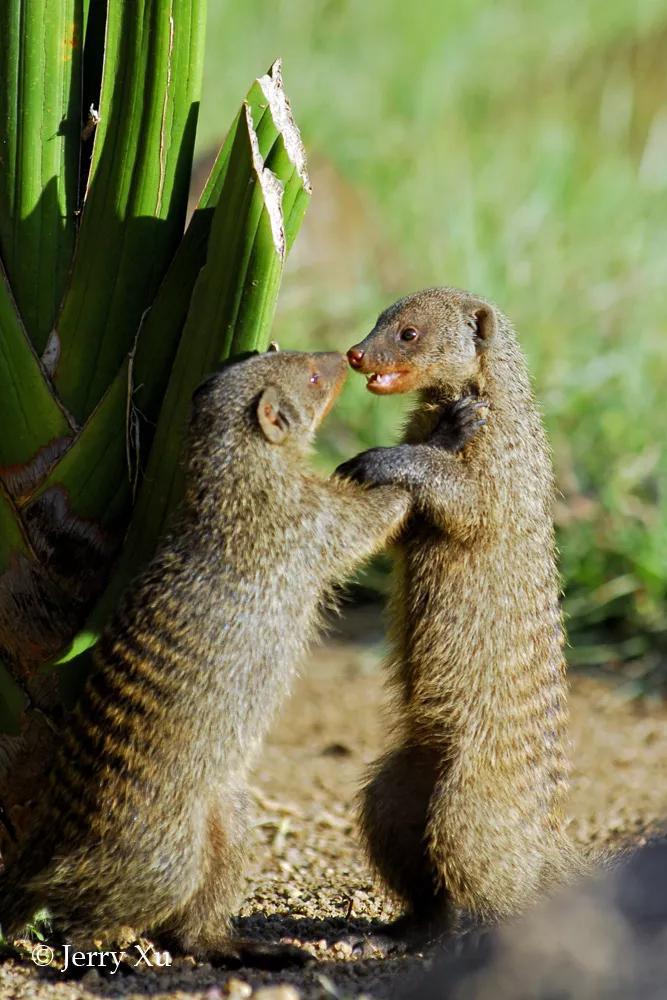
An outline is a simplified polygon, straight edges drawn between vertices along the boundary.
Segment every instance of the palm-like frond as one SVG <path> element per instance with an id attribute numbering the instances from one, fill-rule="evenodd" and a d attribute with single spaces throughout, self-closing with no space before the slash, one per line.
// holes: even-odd
<path id="1" fill-rule="evenodd" d="M 0 731 L 18 730 L 26 696 L 39 704 L 44 689 L 39 668 L 69 646 L 63 661 L 92 643 L 127 581 L 150 555 L 182 488 L 179 458 L 191 392 L 202 376 L 231 354 L 266 347 L 286 255 L 305 211 L 310 190 L 301 143 L 283 90 L 279 63 L 252 85 L 234 121 L 188 228 L 183 232 L 199 97 L 204 19 L 204 0 L 139 0 L 132 4 L 107 4 L 104 40 L 84 0 L 9 0 L 0 11 L 0 257 L 0 423 Z M 87 133 L 82 71 L 103 62 L 98 124 L 92 141 Z M 78 205 L 80 184 L 87 171 L 85 190 Z"/>

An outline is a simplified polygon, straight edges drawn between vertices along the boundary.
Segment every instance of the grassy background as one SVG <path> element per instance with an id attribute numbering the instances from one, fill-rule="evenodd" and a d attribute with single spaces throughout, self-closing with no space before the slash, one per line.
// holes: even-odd
<path id="1" fill-rule="evenodd" d="M 199 151 L 220 138 L 251 78 L 281 54 L 286 84 L 314 166 L 315 191 L 310 216 L 285 282 L 276 335 L 283 347 L 330 346 L 344 350 L 369 328 L 377 312 L 400 294 L 431 284 L 457 284 L 493 298 L 514 319 L 527 352 L 551 437 L 562 496 L 557 518 L 574 660 L 591 663 L 627 662 L 638 678 L 664 668 L 667 624 L 667 477 L 665 395 L 667 384 L 667 68 L 667 11 L 662 0 L 507 0 L 502 5 L 485 0 L 424 0 L 414 5 L 398 0 L 244 0 L 211 0 Z M 322 437 L 321 456 L 326 467 L 366 446 L 396 440 L 404 400 L 375 400 L 352 378 Z"/>

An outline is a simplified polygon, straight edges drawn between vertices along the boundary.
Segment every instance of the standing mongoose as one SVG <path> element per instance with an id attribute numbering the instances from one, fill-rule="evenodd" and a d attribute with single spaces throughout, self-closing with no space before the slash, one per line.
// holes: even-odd
<path id="1" fill-rule="evenodd" d="M 400 537 L 392 609 L 393 655 L 390 668 L 395 697 L 395 747 L 377 762 L 362 795 L 361 830 L 373 866 L 414 917 L 428 922 L 464 909 L 483 919 L 519 912 L 544 887 L 579 869 L 579 862 L 563 831 L 562 806 L 567 783 L 565 665 L 552 515 L 553 483 L 550 455 L 522 354 L 510 322 L 492 304 L 461 290 L 435 288 L 406 297 L 382 313 L 370 335 L 347 353 L 352 368 L 368 375 L 368 390 L 380 394 L 419 390 L 419 400 L 400 446 L 370 449 L 339 468 L 340 473 L 359 482 L 409 488 L 414 502 L 411 514 Z"/>
<path id="2" fill-rule="evenodd" d="M 47 906 L 58 929 L 72 940 L 104 939 L 117 941 L 149 931 L 185 950 L 208 956 L 229 953 L 230 916 L 243 882 L 247 834 L 247 774 L 275 709 L 287 693 L 296 666 L 317 629 L 320 605 L 358 562 L 382 546 L 401 523 L 409 507 L 408 493 L 317 478 L 304 462 L 315 431 L 343 383 L 348 366 L 342 354 L 285 352 L 259 355 L 226 367 L 201 385 L 193 398 L 184 501 L 172 527 L 146 571 L 130 586 L 95 652 L 96 666 L 62 744 L 41 823 L 16 862 L 0 880 L 0 923 L 5 933 L 16 933 L 39 907 Z"/>

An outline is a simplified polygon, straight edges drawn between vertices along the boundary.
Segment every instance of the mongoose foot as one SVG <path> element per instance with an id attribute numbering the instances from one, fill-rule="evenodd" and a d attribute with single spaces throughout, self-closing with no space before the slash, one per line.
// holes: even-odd
<path id="1" fill-rule="evenodd" d="M 451 452 L 459 452 L 476 436 L 479 431 L 487 422 L 486 414 L 490 408 L 489 402 L 474 395 L 465 395 L 449 404 L 443 412 L 441 421 L 434 435 L 434 440 L 442 447 Z"/>
<path id="2" fill-rule="evenodd" d="M 402 918 L 384 925 L 372 932 L 363 934 L 363 939 L 349 939 L 354 954 L 363 959 L 390 958 L 409 956 L 421 956 L 442 939 L 425 932 L 422 927 L 418 928 L 405 922 Z"/>
<path id="3" fill-rule="evenodd" d="M 410 913 L 405 914 L 383 927 L 382 934 L 386 937 L 403 944 L 407 952 L 421 952 L 428 949 L 437 944 L 441 944 L 459 934 L 463 933 L 462 916 L 457 910 L 452 909 L 441 913 L 433 913 L 427 916 L 420 916 Z"/>
<path id="4" fill-rule="evenodd" d="M 229 949 L 209 956 L 209 960 L 214 967 L 222 967 L 236 969 L 247 967 L 270 971 L 280 971 L 291 968 L 303 968 L 308 962 L 313 960 L 313 956 L 306 951 L 293 945 L 269 943 L 247 939 L 233 939 L 230 943 Z"/>
<path id="5" fill-rule="evenodd" d="M 351 948 L 352 956 L 355 960 L 362 960 L 383 958 L 393 958 L 400 957 L 406 954 L 407 950 L 405 943 L 390 933 L 386 925 L 381 925 L 378 930 L 371 931 L 355 932 L 338 937 L 331 943 L 335 946 L 339 944 L 346 944 Z"/>
<path id="6" fill-rule="evenodd" d="M 433 921 L 427 921 L 419 920 L 410 915 L 405 915 L 395 920 L 386 930 L 395 939 L 399 939 L 405 942 L 406 946 L 409 950 L 420 949 L 432 944 L 448 932 L 446 925 L 437 924 Z"/>

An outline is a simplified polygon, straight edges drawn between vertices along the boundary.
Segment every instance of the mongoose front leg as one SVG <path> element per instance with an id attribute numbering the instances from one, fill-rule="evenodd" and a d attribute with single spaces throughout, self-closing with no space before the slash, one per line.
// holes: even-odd
<path id="1" fill-rule="evenodd" d="M 444 528 L 453 528 L 452 522 L 464 513 L 468 519 L 475 489 L 466 475 L 466 467 L 457 457 L 487 423 L 488 401 L 475 395 L 465 395 L 445 406 L 438 424 L 425 443 L 374 448 L 360 454 L 338 467 L 336 474 L 360 483 L 368 484 L 401 486 L 408 489 L 416 501 L 434 521 Z"/>
<path id="2" fill-rule="evenodd" d="M 436 444 L 446 451 L 457 453 L 463 450 L 477 435 L 481 428 L 486 425 L 489 406 L 488 400 L 469 394 L 457 399 L 445 406 L 439 424 L 429 439 L 430 443 Z"/>
<path id="3" fill-rule="evenodd" d="M 412 443 L 397 446 L 376 448 L 363 452 L 339 466 L 336 474 L 364 483 L 403 485 L 414 489 L 416 479 L 421 483 L 425 469 L 413 468 L 419 457 Z M 468 394 L 447 404 L 444 408 L 437 426 L 427 440 L 426 445 L 438 449 L 437 453 L 424 456 L 430 466 L 439 453 L 458 454 L 472 441 L 487 422 L 486 414 L 489 408 L 488 401 L 475 395 Z"/>
<path id="4" fill-rule="evenodd" d="M 336 475 L 349 479 L 360 484 L 380 486 L 402 486 L 412 491 L 420 485 L 433 446 L 402 444 L 401 445 L 368 449 L 342 464 L 336 470 Z"/>
<path id="5" fill-rule="evenodd" d="M 412 499 L 408 490 L 397 486 L 383 486 L 361 487 L 356 483 L 334 475 L 331 479 L 322 484 L 322 498 L 321 537 L 327 540 L 327 553 L 330 559 L 333 555 L 342 572 L 350 572 L 355 565 L 379 551 L 396 537 L 405 522 L 412 505 Z"/>
<path id="6" fill-rule="evenodd" d="M 402 444 L 394 447 L 374 448 L 364 452 L 338 467 L 336 474 L 359 483 L 402 487 L 410 491 L 415 507 L 434 524 L 450 533 L 466 535 L 483 524 L 484 512 L 479 485 L 460 456 L 449 453 L 437 444 L 423 444 Z"/>

